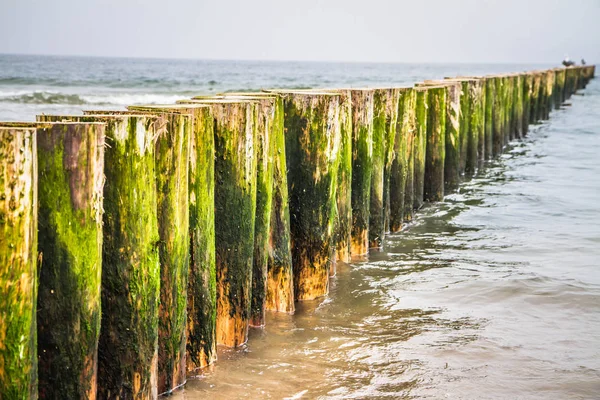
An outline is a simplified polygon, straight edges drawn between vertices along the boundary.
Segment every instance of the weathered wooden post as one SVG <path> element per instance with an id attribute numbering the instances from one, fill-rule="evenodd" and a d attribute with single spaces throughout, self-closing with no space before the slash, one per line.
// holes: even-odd
<path id="1" fill-rule="evenodd" d="M 513 74 L 513 98 L 512 121 L 512 137 L 519 139 L 523 137 L 523 96 L 523 92 L 524 74 Z"/>
<path id="2" fill-rule="evenodd" d="M 466 158 L 467 154 L 467 141 L 470 134 L 469 130 L 470 122 L 470 93 L 471 79 L 465 78 L 446 78 L 443 80 L 432 80 L 416 84 L 420 86 L 445 86 L 447 91 L 445 126 L 445 152 L 444 173 L 445 191 L 449 192 L 457 188 L 460 182 L 464 169 L 465 164 L 462 158 Z"/>
<path id="3" fill-rule="evenodd" d="M 394 149 L 395 156 L 390 169 L 389 210 L 389 229 L 392 233 L 400 231 L 406 218 L 412 218 L 413 184 L 414 166 L 412 156 L 412 152 L 414 132 L 414 92 L 412 88 L 399 88 L 399 95 L 398 111 Z M 411 204 L 409 213 L 405 216 L 405 197 L 410 197 Z"/>
<path id="4" fill-rule="evenodd" d="M 288 179 L 294 276 L 295 295 L 297 300 L 310 300 L 327 294 L 329 287 L 329 274 L 334 255 L 334 237 L 338 161 L 341 138 L 340 113 L 340 95 L 332 92 L 311 92 L 277 91 L 283 98 L 285 113 L 286 156 L 288 167 Z"/>
<path id="5" fill-rule="evenodd" d="M 37 131 L 38 155 L 38 182 L 39 210 L 38 219 L 39 251 L 42 256 L 38 301 L 37 320 L 38 328 L 39 392 L 40 398 L 54 398 L 61 397 L 95 399 L 97 391 L 97 363 L 101 313 L 100 306 L 102 262 L 102 233 L 104 141 L 104 123 L 58 123 L 39 125 Z"/>
<path id="6" fill-rule="evenodd" d="M 111 115 L 92 115 L 72 117 L 52 116 L 37 116 L 42 121 L 106 122 L 105 134 L 106 140 L 104 170 L 106 181 L 103 194 L 104 198 L 101 301 L 102 313 L 98 355 L 98 398 L 156 398 L 158 394 L 157 381 L 158 351 L 158 313 L 160 290 L 160 266 L 158 248 L 159 238 L 157 212 L 157 197 L 155 177 L 155 142 L 158 129 L 158 122 L 155 116 L 115 113 Z"/>
<path id="7" fill-rule="evenodd" d="M 36 399 L 38 395 L 37 374 L 37 341 L 36 318 L 38 277 L 36 261 L 38 257 L 37 208 L 37 165 L 36 124 L 17 125 L 0 123 L 0 326 L 0 399 Z"/>
<path id="8" fill-rule="evenodd" d="M 373 165 L 373 127 L 374 105 L 374 89 L 353 89 L 352 94 L 352 185 L 351 192 L 352 214 L 351 249 L 352 256 L 360 256 L 368 253 L 369 243 L 368 231 L 369 227 L 371 181 Z"/>
<path id="9" fill-rule="evenodd" d="M 522 94 L 523 100 L 523 115 L 521 124 L 522 126 L 522 136 L 526 136 L 528 132 L 529 128 L 531 107 L 532 95 L 533 80 L 534 78 L 532 73 L 528 72 L 523 74 L 523 90 Z"/>
<path id="10" fill-rule="evenodd" d="M 415 169 L 416 127 L 416 92 L 413 87 L 409 93 L 405 93 L 405 98 L 403 106 L 402 121 L 403 130 L 406 132 L 406 158 L 407 162 L 406 173 L 406 181 L 404 195 L 404 209 L 403 213 L 404 221 L 410 222 L 413 218 L 415 190 Z"/>
<path id="11" fill-rule="evenodd" d="M 484 77 L 485 83 L 485 132 L 484 136 L 485 146 L 484 154 L 486 159 L 491 159 L 493 156 L 493 131 L 494 123 L 493 121 L 495 101 L 495 81 L 493 77 Z"/>
<path id="12" fill-rule="evenodd" d="M 389 182 L 390 170 L 393 157 L 393 150 L 398 112 L 399 90 L 395 88 L 374 89 L 373 145 L 373 167 L 371 181 L 371 194 L 369 224 L 369 248 L 382 248 L 386 229 L 386 211 L 388 204 L 387 197 L 389 193 Z"/>
<path id="13" fill-rule="evenodd" d="M 415 135 L 413 152 L 414 154 L 414 209 L 418 209 L 422 207 L 424 200 L 424 192 L 425 166 L 427 143 L 427 126 L 429 110 L 429 93 L 427 87 L 415 87 Z"/>
<path id="14" fill-rule="evenodd" d="M 257 327 L 264 326 L 265 320 L 268 279 L 269 249 L 269 243 L 271 236 L 271 222 L 273 198 L 273 186 L 274 148 L 273 135 L 276 130 L 281 130 L 279 115 L 283 110 L 277 108 L 277 104 L 281 105 L 282 101 L 277 101 L 277 95 L 268 95 L 263 93 L 262 95 L 248 96 L 225 96 L 223 100 L 230 101 L 240 100 L 252 101 L 255 105 L 256 143 L 256 163 L 257 167 L 256 190 L 256 204 L 253 261 L 250 315 L 249 325 Z M 199 101 L 210 102 L 214 100 L 196 97 Z"/>
<path id="15" fill-rule="evenodd" d="M 566 72 L 564 68 L 554 68 L 555 78 L 555 86 L 553 92 L 553 100 L 555 109 L 559 109 L 562 104 L 564 100 L 564 91 Z"/>
<path id="16" fill-rule="evenodd" d="M 293 313 L 295 309 L 293 287 L 293 276 L 290 231 L 290 220 L 288 198 L 287 167 L 285 152 L 284 117 L 283 99 L 279 96 L 271 93 L 259 92 L 251 93 L 227 93 L 222 95 L 226 98 L 250 99 L 264 97 L 272 99 L 275 103 L 275 122 L 271 130 L 272 140 L 274 146 L 273 159 L 273 178 L 272 207 L 270 229 L 268 245 L 268 261 L 266 303 L 266 310 Z"/>
<path id="17" fill-rule="evenodd" d="M 532 71 L 532 81 L 530 101 L 530 124 L 534 124 L 538 122 L 540 97 L 540 89 L 542 81 L 541 80 L 541 74 L 537 71 Z"/>
<path id="18" fill-rule="evenodd" d="M 546 70 L 545 73 L 545 84 L 546 82 L 545 90 L 545 98 L 544 115 L 544 119 L 549 119 L 551 110 L 554 108 L 554 104 L 553 99 L 554 99 L 554 95 L 553 91 L 555 86 L 555 74 L 553 70 Z"/>
<path id="19" fill-rule="evenodd" d="M 536 120 L 541 121 L 545 119 L 546 99 L 547 78 L 547 74 L 543 71 L 538 71 L 539 81 L 540 81 L 536 100 L 537 106 L 537 111 Z"/>
<path id="20" fill-rule="evenodd" d="M 157 119 L 155 162 L 159 240 L 158 244 L 160 264 L 160 292 L 158 354 L 158 394 L 168 393 L 186 382 L 186 354 L 187 292 L 190 254 L 189 221 L 189 155 L 191 139 L 192 115 L 156 110 Z M 137 112 L 121 112 L 121 115 L 134 114 Z"/>
<path id="21" fill-rule="evenodd" d="M 494 156 L 501 154 L 504 146 L 504 132 L 505 118 L 504 114 L 505 104 L 505 84 L 503 78 L 500 76 L 494 76 L 489 78 L 494 80 L 494 85 L 495 91 L 493 113 L 492 120 L 493 118 L 493 144 L 492 152 Z"/>
<path id="22" fill-rule="evenodd" d="M 335 232 L 336 261 L 349 262 L 351 258 L 351 237 L 352 215 L 351 189 L 352 183 L 352 94 L 351 90 L 338 90 L 340 97 L 340 135 L 341 133 L 340 143 L 338 173 L 337 202 L 336 227 Z M 335 263 L 333 263 L 330 272 L 331 276 L 335 275 Z"/>
<path id="23" fill-rule="evenodd" d="M 512 131 L 513 106 L 513 102 L 514 84 L 512 76 L 508 75 L 502 75 L 503 87 L 503 114 L 504 118 L 503 129 L 503 148 L 512 139 L 514 135 Z"/>
<path id="24" fill-rule="evenodd" d="M 472 79 L 469 83 L 469 98 L 470 108 L 469 106 L 470 116 L 467 161 L 465 167 L 465 174 L 470 176 L 474 175 L 477 170 L 481 158 L 483 154 L 480 155 L 480 141 L 484 135 L 485 125 L 485 91 L 484 82 L 480 79 Z"/>
<path id="25" fill-rule="evenodd" d="M 214 207 L 214 124 L 210 106 L 202 104 L 183 104 L 181 105 L 166 105 L 130 106 L 129 109 L 136 112 L 159 113 L 163 112 L 193 115 L 193 129 L 191 139 L 189 163 L 189 208 L 190 259 L 187 294 L 187 345 L 186 368 L 189 373 L 216 362 L 216 279 L 215 258 Z"/>
<path id="26" fill-rule="evenodd" d="M 444 194 L 444 174 L 445 152 L 445 134 L 446 116 L 447 86 L 429 86 L 428 91 L 429 95 L 428 106 L 427 133 L 427 144 L 425 161 L 424 196 L 425 201 L 442 201 Z"/>
<path id="27" fill-rule="evenodd" d="M 257 155 L 256 102 L 242 99 L 216 99 L 212 100 L 185 100 L 184 103 L 211 104 L 215 123 L 214 127 L 215 147 L 215 229 L 216 251 L 217 301 L 216 337 L 217 343 L 230 347 L 234 347 L 244 344 L 247 340 L 251 309 L 253 258 L 254 250 L 257 182 Z"/>

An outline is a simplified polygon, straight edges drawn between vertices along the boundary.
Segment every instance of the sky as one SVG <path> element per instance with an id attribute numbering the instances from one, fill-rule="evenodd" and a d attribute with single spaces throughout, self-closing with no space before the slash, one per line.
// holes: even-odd
<path id="1" fill-rule="evenodd" d="M 0 53 L 206 59 L 386 62 L 555 63 L 568 55 L 578 61 L 583 57 L 589 62 L 600 62 L 600 0 L 369 0 L 51 0 L 0 0 Z"/>

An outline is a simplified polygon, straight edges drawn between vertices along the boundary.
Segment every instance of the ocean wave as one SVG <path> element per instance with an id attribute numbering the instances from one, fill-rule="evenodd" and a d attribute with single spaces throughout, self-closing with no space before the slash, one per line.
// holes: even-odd
<path id="1" fill-rule="evenodd" d="M 184 94 L 169 94 L 135 93 L 88 94 L 90 95 L 64 93 L 52 91 L 35 91 L 31 92 L 21 91 L 14 91 L 12 92 L 0 92 L 0 103 L 37 104 L 83 105 L 113 105 L 124 106 L 138 104 L 168 104 L 191 96 Z"/>

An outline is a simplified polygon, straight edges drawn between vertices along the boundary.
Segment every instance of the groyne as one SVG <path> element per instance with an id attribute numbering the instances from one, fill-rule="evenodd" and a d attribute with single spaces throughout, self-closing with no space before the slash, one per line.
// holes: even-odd
<path id="1" fill-rule="evenodd" d="M 266 311 L 294 313 L 294 302 L 326 296 L 336 263 L 362 259 L 370 248 L 381 248 L 386 234 L 400 232 L 426 202 L 438 201 L 503 151 L 508 142 L 527 136 L 529 126 L 545 119 L 594 77 L 594 65 L 486 76 L 449 77 L 408 87 L 295 90 L 274 89 L 253 93 L 225 93 L 210 97 L 200 96 L 171 105 L 130 106 L 128 111 L 90 111 L 80 115 L 39 115 L 35 123 L 0 122 L 0 399 L 57 398 L 153 398 L 181 387 L 188 377 L 217 361 L 217 345 L 235 347 L 246 343 L 250 326 L 264 327 Z"/>

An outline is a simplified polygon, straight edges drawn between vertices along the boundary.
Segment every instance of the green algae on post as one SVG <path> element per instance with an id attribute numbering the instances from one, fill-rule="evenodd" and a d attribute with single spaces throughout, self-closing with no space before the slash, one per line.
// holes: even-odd
<path id="1" fill-rule="evenodd" d="M 349 262 L 351 257 L 351 238 L 352 216 L 351 188 L 352 184 L 352 94 L 350 90 L 339 90 L 340 96 L 340 114 L 341 134 L 339 156 L 338 175 L 336 229 L 335 234 L 336 256 L 336 260 L 344 262 Z M 335 275 L 335 262 L 331 269 L 331 275 Z"/>
<path id="2" fill-rule="evenodd" d="M 485 130 L 484 134 L 485 148 L 484 152 L 485 156 L 485 159 L 491 159 L 493 155 L 493 122 L 495 94 L 495 80 L 491 77 L 486 77 L 485 80 Z"/>
<path id="3" fill-rule="evenodd" d="M 284 126 L 284 110 L 282 97 L 272 93 L 259 92 L 241 93 L 224 93 L 224 99 L 252 99 L 269 98 L 274 101 L 275 113 L 275 119 L 271 131 L 273 146 L 273 183 L 270 226 L 268 245 L 268 261 L 265 306 L 267 310 L 280 312 L 293 313 L 295 309 L 293 286 L 293 274 L 290 235 L 290 219 L 288 199 L 287 167 L 286 160 Z"/>
<path id="4" fill-rule="evenodd" d="M 533 81 L 533 77 L 532 73 L 523 73 L 523 87 L 522 97 L 523 99 L 522 104 L 523 110 L 521 126 L 522 124 L 522 137 L 526 136 L 529 130 L 530 117 L 531 107 L 531 101 Z"/>
<path id="5" fill-rule="evenodd" d="M 409 93 L 405 94 L 406 97 L 403 106 L 402 121 L 403 129 L 406 133 L 406 178 L 404 194 L 404 208 L 403 215 L 404 221 L 408 222 L 412 220 L 413 216 L 415 189 L 415 155 L 416 123 L 416 92 L 413 88 Z"/>
<path id="6" fill-rule="evenodd" d="M 445 131 L 445 150 L 444 173 L 445 190 L 450 191 L 454 190 L 459 186 L 461 173 L 460 169 L 461 149 L 461 119 L 461 98 L 469 95 L 465 92 L 461 96 L 462 88 L 460 81 L 446 80 L 448 81 L 442 81 L 446 88 L 447 93 Z"/>
<path id="7" fill-rule="evenodd" d="M 39 251 L 42 255 L 37 313 L 39 393 L 41 398 L 95 398 L 97 391 L 97 363 L 101 313 L 102 233 L 104 142 L 104 123 L 59 123 L 42 125 L 37 129 L 39 213 L 38 217 Z"/>
<path id="8" fill-rule="evenodd" d="M 215 98 L 213 99 L 183 100 L 178 103 L 199 104 L 207 104 L 211 106 L 214 118 L 215 156 L 215 228 L 217 283 L 217 343 L 229 347 L 237 347 L 247 342 L 251 313 L 257 204 L 257 156 L 258 140 L 257 111 L 258 103 L 257 99 L 237 98 Z"/>
<path id="9" fill-rule="evenodd" d="M 393 145 L 395 136 L 398 108 L 399 93 L 398 89 L 374 89 L 373 139 L 373 166 L 371 180 L 369 224 L 368 234 L 369 238 L 369 248 L 382 248 L 385 234 L 386 209 L 387 203 L 386 198 L 389 188 L 389 170 L 393 156 Z"/>
<path id="10" fill-rule="evenodd" d="M 36 315 L 38 282 L 37 277 L 37 248 L 38 244 L 37 221 L 37 163 L 36 128 L 34 124 L 20 126 L 12 126 L 0 123 L 0 322 L 0 399 L 36 399 L 38 395 L 37 374 L 37 344 Z"/>
<path id="11" fill-rule="evenodd" d="M 351 252 L 352 256 L 359 256 L 367 254 L 369 245 L 368 236 L 371 181 L 373 162 L 373 129 L 374 93 L 372 89 L 352 90 L 352 187 L 351 191 L 352 213 Z"/>
<path id="12" fill-rule="evenodd" d="M 172 113 L 176 112 L 193 115 L 193 133 L 190 148 L 189 175 L 189 207 L 190 257 L 188 284 L 187 315 L 187 350 L 186 363 L 188 372 L 192 372 L 216 362 L 216 279 L 215 256 L 214 211 L 214 148 L 213 119 L 209 105 L 185 105 L 167 105 L 129 106 L 130 110 L 138 112 L 158 113 L 162 110 Z"/>
<path id="13" fill-rule="evenodd" d="M 554 69 L 555 75 L 555 86 L 553 92 L 553 100 L 555 109 L 559 109 L 561 105 L 564 101 L 564 91 L 565 85 L 566 71 L 563 67 Z"/>
<path id="14" fill-rule="evenodd" d="M 259 327 L 265 325 L 266 298 L 267 290 L 269 247 L 273 194 L 273 155 L 274 149 L 273 132 L 277 123 L 277 119 L 275 98 L 265 98 L 256 101 L 255 113 L 256 135 L 256 144 L 255 148 L 257 169 L 256 188 L 256 201 L 254 247 L 252 279 L 252 289 L 250 325 Z"/>
<path id="15" fill-rule="evenodd" d="M 104 190 L 103 240 L 102 255 L 102 316 L 98 355 L 98 398 L 156 398 L 158 394 L 157 381 L 158 355 L 158 329 L 160 286 L 159 236 L 157 213 L 157 197 L 155 177 L 155 142 L 159 123 L 156 116 L 107 111 L 102 115 L 88 115 L 81 117 L 60 117 L 42 116 L 38 119 L 54 120 L 97 121 L 106 123 L 106 138 L 104 172 L 106 179 Z"/>
<path id="16" fill-rule="evenodd" d="M 444 174 L 445 152 L 445 137 L 446 115 L 447 90 L 445 86 L 427 86 L 429 94 L 428 105 L 427 135 L 427 144 L 425 162 L 424 193 L 424 200 L 429 201 L 439 201 L 443 199 L 444 193 Z"/>
<path id="17" fill-rule="evenodd" d="M 429 93 L 427 88 L 418 88 L 415 89 L 415 134 L 413 151 L 414 167 L 414 201 L 413 206 L 415 210 L 421 208 L 424 202 L 424 189 L 425 163 L 427 144 L 427 123 L 429 111 L 428 110 Z"/>
<path id="18" fill-rule="evenodd" d="M 256 205 L 256 142 L 255 107 L 254 103 L 242 100 L 212 104 L 215 126 L 215 223 L 217 282 L 217 343 L 230 347 L 235 347 L 243 344 L 247 341 L 250 316 Z"/>
<path id="19" fill-rule="evenodd" d="M 399 88 L 400 96 L 398 106 L 398 114 L 396 128 L 396 135 L 394 147 L 395 156 L 392 163 L 390 171 L 389 198 L 389 229 L 392 233 L 400 231 L 405 220 L 412 218 L 412 203 L 413 179 L 414 169 L 412 166 L 412 150 L 414 135 L 414 92 L 412 88 Z M 406 211 L 405 207 L 406 201 L 406 197 L 410 197 L 410 212 L 405 216 Z M 410 187 L 408 183 L 410 180 Z"/>
<path id="20" fill-rule="evenodd" d="M 484 82 L 480 79 L 471 80 L 469 98 L 470 96 L 470 127 L 468 143 L 468 153 L 465 172 L 468 175 L 474 175 L 483 156 L 481 153 L 483 150 L 480 145 L 480 141 L 483 139 L 485 127 L 485 91 Z"/>
<path id="21" fill-rule="evenodd" d="M 340 117 L 340 95 L 332 92 L 293 92 L 277 91 L 283 98 L 285 113 L 286 160 L 288 168 L 288 180 L 293 264 L 294 272 L 294 292 L 297 300 L 311 300 L 327 294 L 329 287 L 329 274 L 334 255 L 334 241 L 336 197 L 338 181 L 337 172 L 341 136 Z"/>
<path id="22" fill-rule="evenodd" d="M 492 127 L 492 134 L 493 138 L 492 151 L 493 156 L 496 156 L 502 153 L 504 145 L 505 105 L 505 82 L 501 76 L 488 77 L 494 80 L 495 95 L 494 96 L 494 104 L 492 118 L 493 122 Z"/>

